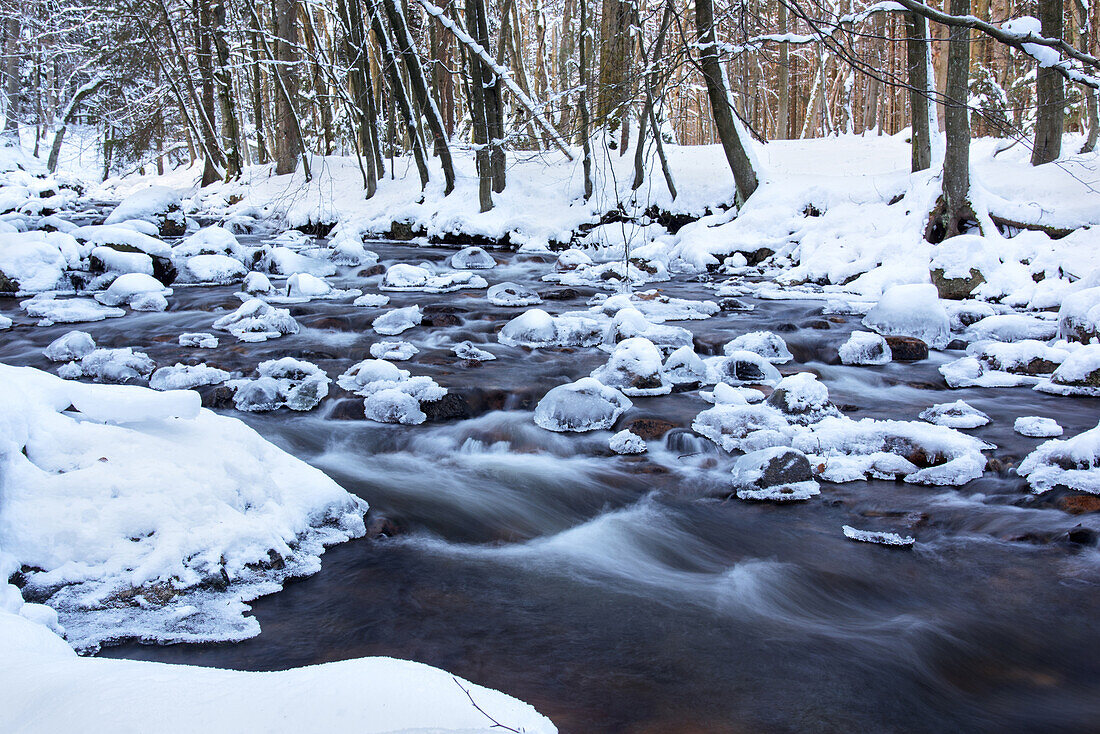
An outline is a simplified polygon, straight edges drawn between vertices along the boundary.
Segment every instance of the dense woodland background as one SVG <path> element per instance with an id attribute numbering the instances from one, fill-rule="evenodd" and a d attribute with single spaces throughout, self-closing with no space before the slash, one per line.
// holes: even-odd
<path id="1" fill-rule="evenodd" d="M 392 172 L 394 157 L 412 155 L 424 182 L 441 176 L 451 189 L 453 148 L 476 151 L 484 209 L 507 184 L 508 157 L 558 149 L 573 156 L 612 155 L 637 155 L 636 185 L 659 168 L 664 145 L 722 143 L 743 199 L 757 187 L 746 135 L 761 141 L 874 131 L 890 135 L 912 127 L 914 170 L 930 166 L 929 138 L 947 129 L 947 169 L 971 135 L 997 135 L 1032 146 L 1035 164 L 1058 158 L 1063 132 L 1087 132 L 1085 148 L 1095 146 L 1098 7 L 1079 0 L 948 0 L 948 7 L 908 0 L 875 4 L 819 0 L 664 0 L 147 0 L 2 0 L 5 136 L 34 135 L 33 151 L 54 166 L 67 125 L 95 126 L 101 150 L 104 177 L 204 160 L 203 184 L 239 176 L 244 166 L 274 162 L 279 174 L 302 167 L 309 178 L 311 154 L 357 155 L 366 197 Z M 954 183 L 963 200 L 951 203 L 949 172 L 944 183 L 947 206 L 965 219 L 965 180 Z M 949 215 L 940 228 L 958 228 Z"/>

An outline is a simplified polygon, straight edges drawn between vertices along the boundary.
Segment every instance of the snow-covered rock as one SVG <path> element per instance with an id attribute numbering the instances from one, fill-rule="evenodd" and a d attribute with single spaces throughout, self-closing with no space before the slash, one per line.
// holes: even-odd
<path id="1" fill-rule="evenodd" d="M 825 385 L 817 380 L 817 376 L 808 372 L 801 372 L 783 378 L 779 381 L 771 395 L 767 399 L 767 404 L 781 413 L 791 424 L 808 425 L 819 421 L 826 417 L 840 415 L 839 410 L 829 402 L 829 394 Z"/>
<path id="2" fill-rule="evenodd" d="M 645 338 L 635 337 L 620 342 L 616 345 L 607 362 L 592 372 L 591 376 L 605 385 L 615 388 L 629 396 L 648 396 L 668 394 L 671 390 L 672 384 L 663 374 L 663 366 L 660 352 L 654 344 Z"/>
<path id="3" fill-rule="evenodd" d="M 704 360 L 707 367 L 707 382 L 712 384 L 722 382 L 732 385 L 761 384 L 766 385 L 777 385 L 781 378 L 780 373 L 768 360 L 752 351 L 732 351 L 724 357 L 712 357 Z"/>
<path id="4" fill-rule="evenodd" d="M 647 445 L 644 439 L 628 430 L 622 430 L 612 436 L 609 441 L 609 449 L 615 453 L 621 455 L 629 455 L 645 453 L 647 450 Z"/>
<path id="5" fill-rule="evenodd" d="M 0 234 L 0 289 L 7 292 L 32 293 L 61 289 L 72 285 L 64 283 L 64 271 L 68 263 L 61 250 L 54 244 L 20 234 Z"/>
<path id="6" fill-rule="evenodd" d="M 352 306 L 368 308 L 373 308 L 386 306 L 390 301 L 390 297 L 383 294 L 365 294 L 354 299 Z"/>
<path id="7" fill-rule="evenodd" d="M 1018 474 L 1026 478 L 1034 493 L 1042 493 L 1058 487 L 1100 495 L 1100 423 L 1096 427 L 1067 440 L 1053 439 L 1042 443 L 1023 460 L 1017 469 Z"/>
<path id="8" fill-rule="evenodd" d="M 628 307 L 616 311 L 603 335 L 603 344 L 607 347 L 612 347 L 618 342 L 632 338 L 644 338 L 665 350 L 672 350 L 693 345 L 693 334 L 688 330 L 681 327 L 651 322 L 639 309 Z"/>
<path id="9" fill-rule="evenodd" d="M 936 404 L 921 412 L 919 416 L 922 420 L 942 426 L 959 429 L 971 429 L 986 425 L 992 421 L 987 414 L 971 406 L 962 400 L 951 403 Z"/>
<path id="10" fill-rule="evenodd" d="M 238 260 L 230 256 L 217 254 L 205 254 L 186 258 L 177 262 L 178 272 L 178 282 L 188 284 L 206 284 L 223 285 L 239 282 L 248 274 L 248 269 Z"/>
<path id="11" fill-rule="evenodd" d="M 173 247 L 173 257 L 183 259 L 201 255 L 223 255 L 232 257 L 236 259 L 243 259 L 247 252 L 239 243 L 235 235 L 227 229 L 217 225 L 211 225 L 198 230 L 185 238 Z"/>
<path id="12" fill-rule="evenodd" d="M 667 379 L 675 385 L 687 385 L 707 382 L 707 369 L 703 359 L 696 354 L 691 346 L 684 346 L 671 351 L 664 364 L 664 371 Z"/>
<path id="13" fill-rule="evenodd" d="M 726 451 L 751 451 L 785 445 L 790 441 L 793 429 L 780 412 L 768 406 L 740 404 L 717 404 L 712 408 L 700 412 L 692 422 L 692 430 L 707 438 Z"/>
<path id="14" fill-rule="evenodd" d="M 199 395 L 190 391 L 155 392 L 144 388 L 68 383 L 34 369 L 0 366 L 0 473 L 5 479 L 5 500 L 0 512 L 1 552 L 26 569 L 24 591 L 42 597 L 58 612 L 69 642 L 79 649 L 93 649 L 105 640 L 132 637 L 161 642 L 237 640 L 256 635 L 260 629 L 243 602 L 278 589 L 284 579 L 316 572 L 323 546 L 363 534 L 365 505 L 315 469 L 279 450 L 241 422 L 199 408 Z M 13 641 L 3 636 L 0 652 Z M 0 719 L 12 708 L 5 704 Z"/>
<path id="15" fill-rule="evenodd" d="M 72 330 L 54 340 L 43 352 L 44 356 L 52 362 L 67 362 L 81 359 L 96 349 L 95 341 L 89 333 L 76 330 Z"/>
<path id="16" fill-rule="evenodd" d="M 616 389 L 604 385 L 594 378 L 588 377 L 572 383 L 557 386 L 548 391 L 535 408 L 534 423 L 545 429 L 558 432 L 585 432 L 610 428 L 622 413 L 632 407 L 632 402 Z"/>
<path id="17" fill-rule="evenodd" d="M 172 294 L 172 289 L 164 286 L 155 277 L 142 273 L 127 273 L 117 277 L 105 291 L 95 295 L 96 300 L 107 306 L 127 305 L 135 310 L 150 311 L 162 311 L 168 305 L 165 296 Z"/>
<path id="18" fill-rule="evenodd" d="M 231 381 L 228 385 L 235 391 L 234 402 L 237 409 L 250 412 L 267 412 L 283 407 L 296 411 L 308 411 L 317 406 L 328 393 L 331 380 L 322 369 L 310 362 L 289 357 L 263 361 L 257 367 L 258 378 Z"/>
<path id="19" fill-rule="evenodd" d="M 943 349 L 951 340 L 948 316 L 934 286 L 930 284 L 896 285 L 885 291 L 876 306 L 869 311 L 861 323 L 883 336 L 908 336 L 920 339 L 935 349 Z"/>
<path id="20" fill-rule="evenodd" d="M 1087 343 L 1100 336 L 1100 287 L 1090 287 L 1067 295 L 1062 301 L 1058 314 L 1058 330 L 1060 338 Z M 0 263 L 0 271 L 4 268 Z"/>
<path id="21" fill-rule="evenodd" d="M 1067 356 L 1049 378 L 1036 385 L 1036 390 L 1054 394 L 1100 397 L 1100 343 L 1092 343 L 1080 347 Z"/>
<path id="22" fill-rule="evenodd" d="M 1023 416 L 1016 418 L 1013 428 L 1015 432 L 1028 437 L 1049 438 L 1061 436 L 1064 430 L 1056 421 L 1050 418 L 1034 416 Z"/>
<path id="23" fill-rule="evenodd" d="M 257 269 L 273 275 L 292 275 L 296 273 L 305 273 L 318 277 L 328 277 L 336 274 L 336 266 L 331 262 L 297 252 L 285 246 L 266 247 L 261 251 L 256 264 Z"/>
<path id="24" fill-rule="evenodd" d="M 30 299 L 21 302 L 20 306 L 29 316 L 40 319 L 37 325 L 48 326 L 58 323 L 74 323 L 99 321 L 109 318 L 116 318 L 126 315 L 123 309 L 104 306 L 89 298 L 79 298 L 57 299 L 47 294 L 41 294 Z"/>
<path id="25" fill-rule="evenodd" d="M 496 264 L 495 259 L 488 253 L 480 247 L 467 247 L 455 253 L 450 259 L 450 266 L 458 270 L 492 269 Z"/>
<path id="26" fill-rule="evenodd" d="M 248 295 L 254 296 L 261 295 L 270 295 L 275 293 L 275 288 L 266 274 L 254 271 L 248 273 L 245 277 L 242 286 L 242 292 Z"/>
<path id="27" fill-rule="evenodd" d="M 839 358 L 844 365 L 881 365 L 889 363 L 892 359 L 891 349 L 883 337 L 873 332 L 855 331 L 839 349 Z"/>
<path id="28" fill-rule="evenodd" d="M 151 186 L 127 196 L 106 218 L 105 224 L 110 225 L 122 223 L 132 220 L 140 220 L 156 224 L 161 236 L 180 236 L 186 231 L 186 219 L 180 198 L 174 190 L 160 186 Z"/>
<path id="29" fill-rule="evenodd" d="M 385 388 L 367 396 L 364 401 L 365 417 L 369 420 L 384 423 L 408 425 L 420 425 L 426 420 L 426 414 L 421 410 L 420 403 L 415 397 L 397 388 Z"/>
<path id="30" fill-rule="evenodd" d="M 409 371 L 400 369 L 385 359 L 370 359 L 355 364 L 337 379 L 337 384 L 346 390 L 363 396 L 366 417 L 377 422 L 416 425 L 423 423 L 427 417 L 421 408 L 422 403 L 438 401 L 447 394 L 447 390 L 426 376 L 411 376 Z"/>
<path id="31" fill-rule="evenodd" d="M 392 266 L 386 271 L 379 288 L 388 291 L 416 291 L 430 293 L 446 293 L 466 289 L 482 289 L 488 287 L 488 282 L 482 277 L 467 271 L 458 271 L 434 275 L 427 268 L 400 263 Z"/>
<path id="32" fill-rule="evenodd" d="M 1006 342 L 1018 342 L 1024 340 L 1048 340 L 1057 336 L 1058 328 L 1055 322 L 1041 319 L 1027 314 L 998 314 L 981 319 L 967 328 L 963 335 L 964 339 L 974 342 L 988 340 Z"/>
<path id="33" fill-rule="evenodd" d="M 740 351 L 747 351 L 755 353 L 763 357 L 773 364 L 785 364 L 791 361 L 793 357 L 784 340 L 777 334 L 767 331 L 754 331 L 737 337 L 726 344 L 723 350 L 727 356 Z"/>
<path id="34" fill-rule="evenodd" d="M 218 319 L 213 324 L 213 328 L 231 333 L 243 342 L 261 342 L 289 334 L 297 334 L 300 329 L 299 325 L 290 314 L 289 310 L 276 308 L 259 299 L 251 299 L 243 304 L 234 312 Z"/>

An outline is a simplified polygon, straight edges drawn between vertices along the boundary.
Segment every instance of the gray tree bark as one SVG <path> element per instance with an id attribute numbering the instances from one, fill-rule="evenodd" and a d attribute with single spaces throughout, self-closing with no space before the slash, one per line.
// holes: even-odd
<path id="1" fill-rule="evenodd" d="M 1036 93 L 1037 119 L 1031 161 L 1032 165 L 1039 165 L 1056 160 L 1060 155 L 1064 121 L 1065 94 L 1062 76 L 1052 68 L 1039 65 L 1036 78 Z M 1039 0 L 1039 11 L 1042 35 L 1053 38 L 1061 38 L 1063 26 L 1063 0 Z"/>
<path id="2" fill-rule="evenodd" d="M 929 49 L 927 20 L 921 16 L 907 12 L 904 19 L 905 24 L 909 91 L 911 118 L 911 132 L 912 172 L 928 169 L 931 165 L 930 101 L 926 95 L 929 88 Z"/>

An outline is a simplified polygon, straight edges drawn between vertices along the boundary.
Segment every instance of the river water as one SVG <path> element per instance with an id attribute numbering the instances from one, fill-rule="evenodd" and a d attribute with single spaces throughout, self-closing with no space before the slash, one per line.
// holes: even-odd
<path id="1" fill-rule="evenodd" d="M 528 701 L 566 732 L 819 732 L 1100 731 L 1100 556 L 1094 544 L 1069 542 L 1064 535 L 1077 526 L 1100 531 L 1100 514 L 1071 515 L 1056 507 L 1057 498 L 1033 498 L 1011 467 L 1039 442 L 1011 431 L 1017 415 L 1052 416 L 1072 435 L 1096 425 L 1100 400 L 1056 397 L 1024 389 L 948 391 L 936 369 L 951 353 L 922 362 L 869 368 L 834 365 L 836 349 L 858 325 L 858 317 L 823 318 L 820 302 L 746 300 L 757 309 L 686 323 L 703 351 L 749 330 L 779 329 L 797 358 L 780 372 L 815 371 L 848 416 L 911 419 L 933 403 L 963 399 L 993 417 L 991 425 L 969 432 L 999 446 L 992 454 L 1006 467 L 956 490 L 877 481 L 822 485 L 820 498 L 785 506 L 713 499 L 733 460 L 686 428 L 705 404 L 695 392 L 637 399 L 626 419 L 652 415 L 678 425 L 639 459 L 610 455 L 606 433 L 560 436 L 532 423 L 532 405 L 551 387 L 586 375 L 607 358 L 596 349 L 523 350 L 497 344 L 494 331 L 523 310 L 492 307 L 480 290 L 443 295 L 393 294 L 389 307 L 422 304 L 432 322 L 400 335 L 422 351 L 401 366 L 466 396 L 474 416 L 411 428 L 351 420 L 357 399 L 335 390 L 313 413 L 234 414 L 289 452 L 323 469 L 402 531 L 394 537 L 356 540 L 327 550 L 321 571 L 251 605 L 263 633 L 243 643 L 163 646 L 121 645 L 101 651 L 106 656 L 271 671 L 361 656 L 384 655 L 421 661 Z M 240 344 L 224 333 L 219 349 L 202 353 L 209 365 L 249 372 L 261 360 L 285 354 L 313 361 L 334 377 L 363 357 L 377 337 L 368 325 L 380 309 L 359 309 L 346 300 L 289 305 L 303 332 L 261 344 Z M 169 310 L 84 325 L 100 346 L 141 348 L 163 366 L 199 353 L 175 345 L 180 332 L 209 330 L 214 319 L 239 303 L 232 287 L 176 288 Z M 74 325 L 9 330 L 0 339 L 0 361 L 51 369 L 40 350 Z M 485 274 L 490 283 L 510 280 L 552 292 L 557 287 L 538 281 L 551 257 L 499 254 L 504 263 Z M 843 524 L 913 534 L 918 544 L 908 551 L 846 541 Z M 451 251 L 369 242 L 387 264 L 448 257 Z M 491 349 L 500 359 L 474 366 L 455 359 L 449 346 L 466 339 Z M 684 279 L 657 285 L 665 294 L 694 298 L 714 297 L 698 283 Z M 351 268 L 332 282 L 376 293 L 378 277 L 359 278 Z M 581 289 L 575 298 L 543 304 L 551 312 L 581 309 L 595 289 Z M 15 301 L 0 301 L 0 312 L 26 322 Z"/>

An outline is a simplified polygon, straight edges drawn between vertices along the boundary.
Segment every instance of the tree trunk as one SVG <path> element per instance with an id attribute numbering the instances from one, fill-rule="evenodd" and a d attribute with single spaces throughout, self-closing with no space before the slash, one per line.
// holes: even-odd
<path id="1" fill-rule="evenodd" d="M 969 157 L 970 131 L 968 103 L 969 62 L 970 40 L 968 27 L 950 27 L 949 34 L 945 97 L 945 128 L 946 146 L 941 195 L 929 219 L 925 235 L 928 241 L 935 243 L 963 233 L 976 219 L 969 197 Z M 950 0 L 950 14 L 962 16 L 970 13 L 970 0 Z"/>
<path id="2" fill-rule="evenodd" d="M 757 174 L 733 115 L 726 76 L 717 52 L 712 0 L 696 0 L 696 27 L 699 46 L 700 60 L 715 124 L 726 157 L 734 177 L 738 195 L 738 201 L 742 203 L 749 198 L 758 186 Z"/>
<path id="3" fill-rule="evenodd" d="M 253 14 L 251 18 L 250 39 L 251 43 L 250 48 L 252 64 L 252 111 L 253 123 L 256 133 L 256 163 L 264 164 L 270 161 L 270 155 L 265 140 L 264 130 L 265 129 L 263 95 L 264 84 L 261 72 L 262 58 L 260 47 L 259 35 L 262 31 L 259 24 L 258 16 Z"/>
<path id="4" fill-rule="evenodd" d="M 1037 70 L 1036 83 L 1036 95 L 1037 117 L 1034 143 L 1031 160 L 1032 165 L 1039 165 L 1056 160 L 1060 155 L 1064 121 L 1065 95 L 1062 76 L 1049 66 L 1040 65 Z M 1039 10 L 1042 36 L 1061 39 L 1063 19 L 1063 0 L 1039 0 Z"/>
<path id="5" fill-rule="evenodd" d="M 403 13 L 395 0 L 381 0 L 408 74 L 413 94 L 434 138 L 435 152 L 440 158 L 445 180 L 444 195 L 450 194 L 454 188 L 455 175 L 446 134 L 440 114 L 434 100 L 430 97 L 421 65 Z"/>
<path id="6" fill-rule="evenodd" d="M 906 41 L 909 91 L 911 117 L 911 167 L 914 172 L 928 169 L 931 165 L 931 127 L 929 89 L 929 43 L 927 39 L 927 20 L 922 16 L 909 12 L 905 14 Z"/>
<path id="7" fill-rule="evenodd" d="M 790 91 L 789 87 L 790 73 L 789 44 L 783 41 L 779 49 L 778 74 L 778 106 L 776 128 L 774 135 L 775 139 L 786 140 L 789 135 L 789 123 Z M 778 15 L 779 33 L 785 35 L 788 31 L 788 20 L 787 7 L 784 2 L 778 2 Z"/>
<path id="8" fill-rule="evenodd" d="M 631 56 L 631 37 L 632 3 L 626 0 L 603 0 L 601 13 L 600 36 L 599 79 L 596 113 L 596 125 L 612 132 L 616 131 L 624 119 L 631 94 L 629 79 L 629 71 Z"/>
<path id="9" fill-rule="evenodd" d="M 216 149 L 220 151 L 220 146 L 217 140 L 216 126 L 214 79 L 211 34 L 213 15 L 211 11 L 211 0 L 196 0 L 195 14 L 196 18 L 195 39 L 197 65 L 200 77 L 201 103 L 201 110 L 204 121 L 203 131 L 206 150 L 211 153 Z M 218 181 L 220 177 L 217 165 L 222 160 L 215 160 L 215 155 L 206 155 L 201 183 L 204 187 Z"/>
<path id="10" fill-rule="evenodd" d="M 578 35 L 579 49 L 579 77 L 580 91 L 578 103 L 580 108 L 580 135 L 583 153 L 584 201 L 589 200 L 593 193 L 591 145 L 589 140 L 590 122 L 588 103 L 588 79 L 587 36 L 588 32 L 587 13 L 588 0 L 579 0 L 579 31 Z"/>
<path id="11" fill-rule="evenodd" d="M 482 88 L 480 92 L 483 106 L 486 138 L 485 143 L 488 147 L 489 163 L 489 174 L 493 192 L 499 193 L 504 190 L 506 182 L 505 156 L 501 143 L 504 137 L 503 108 L 501 96 L 501 83 L 499 75 L 482 59 L 476 54 L 471 54 L 471 64 L 473 75 L 473 86 Z M 488 52 L 490 47 L 488 40 L 488 23 L 484 0 L 466 0 L 468 34 Z"/>
<path id="12" fill-rule="evenodd" d="M 217 88 L 223 126 L 223 134 L 226 156 L 226 181 L 240 177 L 242 171 L 241 138 L 232 91 L 232 84 L 230 66 L 230 52 L 224 31 L 226 12 L 224 0 L 215 0 L 211 11 L 212 23 L 211 33 L 216 53 L 216 65 L 213 75 Z"/>
<path id="13" fill-rule="evenodd" d="M 298 160 L 303 154 L 303 147 L 294 103 L 298 95 L 298 73 L 295 65 L 298 60 L 297 46 L 298 37 L 297 20 L 298 0 L 275 0 L 274 9 L 276 34 L 275 53 L 275 76 L 281 92 L 275 99 L 275 143 L 276 175 L 293 173 L 296 169 Z"/>
<path id="14" fill-rule="evenodd" d="M 6 28 L 5 48 L 6 56 L 4 72 L 6 104 L 3 137 L 19 145 L 20 88 L 21 83 L 19 70 L 21 39 L 21 24 L 18 16 L 8 18 Z"/>

